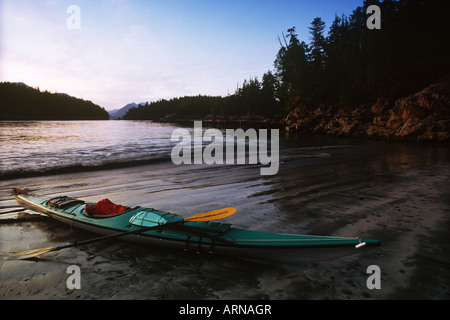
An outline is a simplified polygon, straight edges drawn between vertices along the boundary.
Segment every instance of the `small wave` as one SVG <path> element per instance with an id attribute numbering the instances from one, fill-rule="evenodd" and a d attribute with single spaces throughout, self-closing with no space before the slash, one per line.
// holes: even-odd
<path id="1" fill-rule="evenodd" d="M 325 146 L 314 146 L 297 148 L 294 150 L 299 151 L 311 151 L 322 150 L 326 150 L 331 149 L 331 150 L 335 149 L 339 149 L 350 148 L 354 146 L 348 145 L 327 145 Z"/>
<path id="2" fill-rule="evenodd" d="M 319 153 L 315 154 L 301 155 L 297 156 L 300 158 L 327 158 L 331 156 L 331 154 L 325 153 Z"/>
<path id="3" fill-rule="evenodd" d="M 86 172 L 103 170 L 107 170 L 130 167 L 141 166 L 172 161 L 170 156 L 161 155 L 161 156 L 148 159 L 143 159 L 125 160 L 115 161 L 98 164 L 87 165 L 79 164 L 73 164 L 65 166 L 61 166 L 48 168 L 38 168 L 22 169 L 0 172 L 0 180 L 6 180 L 20 178 L 34 177 L 69 173 Z"/>

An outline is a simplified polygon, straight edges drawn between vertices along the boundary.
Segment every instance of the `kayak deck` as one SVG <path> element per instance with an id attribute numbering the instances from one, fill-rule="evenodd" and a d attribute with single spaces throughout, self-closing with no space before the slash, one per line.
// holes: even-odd
<path id="1" fill-rule="evenodd" d="M 282 253 L 292 257 L 299 255 L 303 257 L 315 256 L 320 252 L 319 256 L 323 256 L 323 248 L 334 255 L 341 256 L 339 248 L 352 253 L 359 251 L 354 247 L 360 244 L 371 246 L 380 244 L 379 240 L 341 237 L 306 235 L 283 234 L 249 230 L 233 227 L 228 223 L 212 221 L 201 221 L 183 222 L 183 218 L 174 214 L 153 209 L 140 207 L 130 208 L 126 211 L 115 215 L 104 217 L 94 217 L 86 215 L 85 206 L 94 204 L 85 201 L 66 197 L 55 204 L 55 198 L 51 199 L 25 194 L 18 193 L 15 198 L 19 204 L 25 208 L 45 214 L 57 220 L 91 232 L 103 235 L 109 235 L 152 227 L 153 229 L 137 234 L 123 236 L 124 240 L 176 248 L 181 248 L 198 252 L 214 252 L 252 258 L 274 256 L 278 259 Z"/>

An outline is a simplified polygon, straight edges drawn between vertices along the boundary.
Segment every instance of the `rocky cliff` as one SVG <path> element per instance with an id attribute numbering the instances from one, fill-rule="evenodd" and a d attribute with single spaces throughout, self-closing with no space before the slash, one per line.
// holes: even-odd
<path id="1" fill-rule="evenodd" d="M 356 108 L 338 108 L 330 106 L 321 106 L 313 111 L 305 111 L 300 106 L 289 113 L 283 122 L 286 131 L 290 132 L 338 135 L 361 137 L 369 137 L 379 139 L 402 141 L 443 141 L 450 142 L 450 83 L 441 83 L 431 85 L 425 89 L 415 94 L 393 101 L 380 98 L 372 105 L 367 105 Z"/>

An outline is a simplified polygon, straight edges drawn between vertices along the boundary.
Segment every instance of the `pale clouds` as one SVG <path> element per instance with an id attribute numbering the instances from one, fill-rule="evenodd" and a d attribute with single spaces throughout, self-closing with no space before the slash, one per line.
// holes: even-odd
<path id="1" fill-rule="evenodd" d="M 37 2 L 12 1 L 2 6 L 3 34 L 1 57 L 1 81 L 19 81 L 45 89 L 58 91 L 89 99 L 107 108 L 113 108 L 132 100 L 145 101 L 172 97 L 177 95 L 207 93 L 202 82 L 205 77 L 213 75 L 217 70 L 205 69 L 217 63 L 207 62 L 193 50 L 189 39 L 185 39 L 187 44 L 179 46 L 179 38 L 172 35 L 170 25 L 156 25 L 157 21 L 148 21 L 124 2 L 104 2 L 97 7 L 81 5 L 81 30 L 71 30 L 66 27 L 67 14 L 64 2 Z"/>
<path id="2" fill-rule="evenodd" d="M 304 12 L 302 5 L 305 1 L 284 1 L 282 5 L 277 1 L 214 1 L 198 0 L 194 1 L 88 0 L 7 0 L 0 2 L 0 81 L 18 81 L 45 90 L 63 92 L 92 101 L 108 109 L 119 108 L 132 101 L 141 102 L 190 95 L 224 95 L 234 92 L 238 83 L 255 76 L 261 79 L 262 74 L 272 67 L 278 49 L 277 34 L 301 21 L 310 22 L 310 16 L 303 20 L 299 14 Z M 67 29 L 67 7 L 73 4 L 79 5 L 81 12 L 81 29 Z M 336 10 L 330 7 L 330 12 L 334 17 Z M 318 16 L 323 12 L 309 13 Z"/>

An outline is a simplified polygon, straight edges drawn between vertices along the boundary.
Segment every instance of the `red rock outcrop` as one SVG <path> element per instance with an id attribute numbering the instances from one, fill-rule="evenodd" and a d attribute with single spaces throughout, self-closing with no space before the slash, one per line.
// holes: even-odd
<path id="1" fill-rule="evenodd" d="M 313 111 L 305 111 L 302 107 L 298 107 L 289 113 L 284 120 L 285 131 L 303 133 L 314 133 L 379 138 L 390 140 L 427 141 L 450 141 L 450 83 L 440 84 L 431 85 L 425 89 L 415 94 L 399 99 L 395 103 L 381 97 L 371 106 L 363 106 L 348 110 L 344 108 L 337 108 L 322 105 Z"/>

